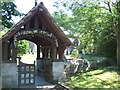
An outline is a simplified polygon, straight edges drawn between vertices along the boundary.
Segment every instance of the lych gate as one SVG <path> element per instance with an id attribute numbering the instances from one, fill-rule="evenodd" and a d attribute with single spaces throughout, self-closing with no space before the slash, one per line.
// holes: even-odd
<path id="1" fill-rule="evenodd" d="M 3 66 L 1 67 L 5 70 L 9 69 L 8 70 L 10 71 L 11 69 L 17 72 L 14 67 L 15 64 L 13 63 L 16 63 L 17 55 L 17 42 L 20 40 L 28 40 L 34 42 L 37 46 L 37 67 L 38 73 L 42 73 L 44 77 L 47 81 L 52 82 L 55 76 L 54 77 L 53 70 L 53 62 L 62 62 L 64 57 L 64 51 L 66 47 L 71 45 L 72 44 L 69 39 L 68 39 L 60 28 L 53 19 L 52 17 L 44 6 L 43 3 L 39 3 L 41 4 L 37 5 L 30 10 L 14 27 L 12 27 L 10 31 L 2 37 L 2 60 Z M 4 81 L 3 84 L 10 81 L 6 81 L 6 82 L 3 80 Z M 14 75 L 11 74 L 11 78 L 13 76 L 14 78 Z M 3 76 L 4 78 L 2 79 L 6 78 L 4 74 Z M 10 76 L 8 71 L 8 75 Z M 41 52 L 42 54 L 42 55 L 40 54 Z M 58 71 L 59 73 L 59 70 Z"/>

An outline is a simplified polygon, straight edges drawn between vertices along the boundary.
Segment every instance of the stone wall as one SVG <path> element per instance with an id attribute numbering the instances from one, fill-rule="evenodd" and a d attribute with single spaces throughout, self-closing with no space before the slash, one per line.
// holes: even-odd
<path id="1" fill-rule="evenodd" d="M 0 90 L 2 89 L 2 79 L 0 75 Z"/>
<path id="2" fill-rule="evenodd" d="M 0 90 L 2 89 L 2 77 L 1 73 L 2 67 L 2 43 L 0 39 Z"/>
<path id="3" fill-rule="evenodd" d="M 53 62 L 53 79 L 57 81 L 62 83 L 62 82 L 66 81 L 66 70 L 65 72 L 66 63 L 64 62 Z"/>
<path id="4" fill-rule="evenodd" d="M 17 64 L 15 63 L 2 63 L 2 84 L 3 88 L 14 88 L 18 87 L 18 74 L 17 69 L 18 71 L 17 66 Z"/>
<path id="5" fill-rule="evenodd" d="M 0 90 L 2 89 L 2 80 L 1 69 L 1 62 L 0 64 Z"/>
<path id="6" fill-rule="evenodd" d="M 1 67 L 2 63 L 0 61 L 0 90 L 2 89 L 2 73 L 1 72 L 2 68 Z"/>
<path id="7" fill-rule="evenodd" d="M 80 59 L 82 60 L 71 60 L 67 61 L 68 65 L 67 71 L 66 69 L 67 73 L 66 71 L 67 74 L 68 75 L 72 75 L 76 73 L 82 72 L 93 69 L 93 70 L 99 68 L 100 67 L 114 65 L 115 64 L 114 60 L 107 60 L 109 59 L 101 60 L 92 60 L 86 61 L 88 60 L 84 60 Z"/>
<path id="8" fill-rule="evenodd" d="M 2 76 L 1 73 L 2 75 L 1 70 L 1 64 L 2 64 L 0 60 L 0 90 L 2 89 Z"/>

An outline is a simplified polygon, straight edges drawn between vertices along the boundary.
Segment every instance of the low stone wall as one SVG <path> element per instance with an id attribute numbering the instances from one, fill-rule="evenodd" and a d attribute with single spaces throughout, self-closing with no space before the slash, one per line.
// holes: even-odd
<path id="1" fill-rule="evenodd" d="M 80 59 L 82 60 L 71 60 L 67 61 L 68 65 L 67 69 L 66 67 L 67 75 L 72 75 L 79 72 L 82 72 L 93 69 L 96 69 L 100 67 L 105 66 L 113 65 L 116 63 L 112 60 L 106 60 L 108 59 L 102 60 L 89 60 L 91 61 L 84 60 Z"/>
<path id="2" fill-rule="evenodd" d="M 3 88 L 14 88 L 18 87 L 18 78 L 17 65 L 16 63 L 2 63 L 2 84 Z"/>
<path id="3" fill-rule="evenodd" d="M 66 77 L 72 75 L 76 73 L 82 72 L 92 69 L 96 69 L 101 66 L 106 66 L 106 62 L 108 65 L 108 60 L 95 60 L 97 61 L 93 60 L 89 61 L 80 59 L 81 60 L 70 60 L 62 62 L 53 62 L 53 79 L 59 82 L 61 82 L 61 83 L 66 81 Z"/>
<path id="4" fill-rule="evenodd" d="M 109 59 L 104 59 L 102 60 L 93 60 L 89 61 L 90 66 L 89 69 L 96 69 L 100 67 L 105 66 L 115 65 L 115 60 Z"/>

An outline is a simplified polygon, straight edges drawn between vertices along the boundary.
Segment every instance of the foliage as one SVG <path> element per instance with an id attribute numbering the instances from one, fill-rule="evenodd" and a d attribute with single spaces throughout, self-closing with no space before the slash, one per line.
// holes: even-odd
<path id="1" fill-rule="evenodd" d="M 59 11 L 55 12 L 53 15 L 55 19 L 56 19 L 60 26 L 64 28 L 69 34 L 67 35 L 71 38 L 77 38 L 81 44 L 77 47 L 79 51 L 80 50 L 84 49 L 85 50 L 89 53 L 95 52 L 96 53 L 102 53 L 108 56 L 115 56 L 116 52 L 116 39 L 115 32 L 113 29 L 113 17 L 115 17 L 115 15 L 111 14 L 103 5 L 102 7 L 100 2 L 91 2 L 89 1 L 85 2 L 81 2 L 72 0 L 72 2 L 68 1 L 70 0 L 66 0 L 60 3 L 64 6 L 64 10 L 59 9 L 58 2 L 56 5 Z M 68 9 L 71 13 L 71 15 L 69 15 L 65 13 Z M 112 9 L 114 9 L 113 7 Z M 115 13 L 115 10 L 114 11 Z"/>
<path id="2" fill-rule="evenodd" d="M 80 56 L 82 56 L 80 57 L 89 61 L 90 60 L 106 60 L 107 58 L 107 57 L 101 54 L 92 54 L 88 55 L 90 54 L 86 55 L 81 54 Z"/>
<path id="3" fill-rule="evenodd" d="M 11 26 L 12 26 L 14 21 L 12 20 L 12 16 L 19 16 L 23 15 L 23 14 L 16 10 L 16 5 L 12 2 L 1 2 L 1 6 L 0 4 L 1 8 L 1 12 L 0 10 L 1 14 L 1 18 L 2 16 L 1 21 L 1 23 L 4 27 L 11 28 Z"/>
<path id="4" fill-rule="evenodd" d="M 2 36 L 3 35 L 6 33 L 4 31 L 0 31 L 0 39 Z"/>
<path id="5" fill-rule="evenodd" d="M 94 70 L 83 73 L 80 73 L 74 76 L 68 78 L 68 80 L 67 85 L 71 87 L 72 88 L 76 89 L 85 88 L 120 88 L 120 81 L 118 81 L 118 76 L 120 75 L 120 71 L 118 71 L 118 67 L 114 66 L 110 66 L 110 67 L 99 68 L 98 70 Z"/>
<path id="6" fill-rule="evenodd" d="M 19 10 L 18 12 L 16 8 L 18 7 L 13 3 L 15 2 L 11 2 L 14 0 L 7 0 L 5 1 L 1 0 L 1 4 L 0 2 L 1 6 L 0 4 L 1 8 L 1 12 L 0 10 L 1 14 L 0 15 L 1 15 L 1 19 L 0 22 L 1 20 L 0 24 L 1 23 L 3 28 L 5 28 L 3 29 L 5 30 L 0 32 L 0 35 L 3 35 L 3 32 L 5 33 L 4 34 L 8 31 L 9 31 L 9 30 L 12 26 L 14 23 L 13 19 L 12 21 L 12 16 L 22 16 L 23 14 L 24 13 L 20 13 Z M 18 55 L 22 55 L 28 52 L 28 50 L 29 46 L 27 45 L 29 45 L 28 42 L 23 40 L 24 41 L 19 41 L 18 44 Z"/>
<path id="7" fill-rule="evenodd" d="M 18 56 L 20 56 L 27 53 L 29 50 L 29 46 L 28 41 L 24 40 L 20 40 L 18 43 Z"/>
<path id="8" fill-rule="evenodd" d="M 71 57 L 77 58 L 81 57 L 80 56 L 77 49 L 74 49 L 71 54 Z"/>

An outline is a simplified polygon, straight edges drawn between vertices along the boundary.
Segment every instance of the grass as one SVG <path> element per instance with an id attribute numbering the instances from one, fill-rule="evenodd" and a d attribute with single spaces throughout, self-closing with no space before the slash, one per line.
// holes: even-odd
<path id="1" fill-rule="evenodd" d="M 67 85 L 68 86 L 75 89 L 86 88 L 120 88 L 120 70 L 119 72 L 118 67 L 114 66 L 108 66 L 110 67 L 106 67 L 100 68 L 96 70 L 88 71 L 83 73 L 79 73 L 76 75 L 68 78 Z"/>

